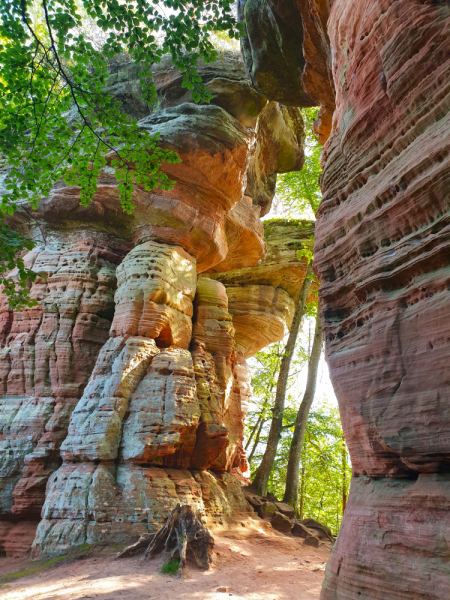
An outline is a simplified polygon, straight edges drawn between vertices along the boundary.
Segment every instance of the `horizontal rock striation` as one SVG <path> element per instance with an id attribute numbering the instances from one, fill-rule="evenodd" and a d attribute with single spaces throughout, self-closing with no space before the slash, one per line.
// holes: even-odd
<path id="1" fill-rule="evenodd" d="M 229 310 L 232 316 L 235 333 L 236 349 L 243 359 L 249 358 L 266 346 L 282 339 L 288 332 L 292 322 L 295 304 L 305 277 L 307 268 L 307 260 L 303 257 L 299 258 L 299 250 L 311 248 L 311 238 L 314 234 L 314 222 L 308 221 L 294 222 L 287 220 L 264 221 L 264 237 L 267 248 L 267 252 L 264 258 L 251 268 L 241 268 L 222 273 L 209 275 L 225 285 L 229 302 Z M 313 301 L 317 289 L 314 283 L 308 301 Z"/>
<path id="2" fill-rule="evenodd" d="M 240 482 L 230 473 L 213 474 L 208 471 L 192 471 L 185 469 L 168 469 L 149 466 L 82 463 L 71 464 L 67 463 L 52 476 L 33 547 L 33 555 L 63 554 L 72 548 L 83 544 L 126 543 L 145 533 L 157 531 L 178 503 L 192 504 L 213 522 L 218 519 L 245 516 L 250 510 L 242 495 Z"/>
<path id="3" fill-rule="evenodd" d="M 447 474 L 434 474 L 422 473 L 417 480 L 391 478 L 353 477 L 343 524 L 328 564 L 321 598 L 347 598 L 429 598 L 442 600 L 450 596 L 450 582 L 448 570 L 448 547 L 450 480 Z"/>
<path id="4" fill-rule="evenodd" d="M 31 288 L 31 297 L 40 303 L 37 307 L 11 312 L 3 295 L 1 312 L 2 318 L 0 364 L 2 394 L 0 416 L 1 429 L 0 448 L 0 504 L 2 512 L 22 517 L 38 517 L 44 499 L 45 487 L 48 476 L 59 464 L 59 447 L 65 436 L 71 412 L 82 394 L 99 352 L 107 338 L 114 309 L 115 274 L 117 255 L 91 240 L 57 240 L 35 248 L 27 257 L 27 264 L 39 274 Z"/>
<path id="5" fill-rule="evenodd" d="M 397 598 L 446 599 L 449 590 L 447 520 L 450 448 L 448 403 L 449 305 L 448 293 L 450 145 L 450 7 L 444 2 L 334 0 L 328 24 L 333 57 L 336 104 L 332 134 L 324 149 L 323 200 L 318 212 L 316 231 L 315 267 L 320 278 L 325 338 L 331 375 L 340 406 L 345 436 L 351 453 L 354 476 L 344 521 L 327 571 L 322 596 L 322 600 Z"/>
<path id="6" fill-rule="evenodd" d="M 10 223 L 40 243 L 24 260 L 38 275 L 30 291 L 39 306 L 12 314 L 4 303 L 0 318 L 0 434 L 0 549 L 9 554 L 25 550 L 42 508 L 32 555 L 57 555 L 84 543 L 129 542 L 144 532 L 157 530 L 179 502 L 196 505 L 209 519 L 234 518 L 249 511 L 239 481 L 248 467 L 243 448 L 243 422 L 250 396 L 249 372 L 239 344 L 224 284 L 200 273 L 252 268 L 267 251 L 260 215 L 270 207 L 277 172 L 300 168 L 303 163 L 303 123 L 299 109 L 281 107 L 252 88 L 239 55 L 227 53 L 212 65 L 199 65 L 213 100 L 210 105 L 194 105 L 182 85 L 182 77 L 166 59 L 154 69 L 159 103 L 151 110 L 140 101 L 136 66 L 128 63 L 112 65 L 108 89 L 144 131 L 159 132 L 162 146 L 177 151 L 182 162 L 164 167 L 176 185 L 172 190 L 147 192 L 136 185 L 132 200 L 136 208 L 132 215 L 122 214 L 116 181 L 109 166 L 103 170 L 93 202 L 87 207 L 79 206 L 79 189 L 60 182 L 34 211 L 20 206 Z M 289 295 L 280 287 L 268 302 L 280 312 Z M 262 345 L 283 337 L 284 325 L 261 340 Z M 19 544 L 10 542 L 17 533 Z"/>

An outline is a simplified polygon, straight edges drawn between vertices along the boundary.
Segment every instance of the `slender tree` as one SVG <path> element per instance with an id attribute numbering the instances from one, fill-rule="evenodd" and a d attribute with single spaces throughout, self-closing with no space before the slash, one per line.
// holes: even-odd
<path id="1" fill-rule="evenodd" d="M 309 412 L 314 398 L 316 387 L 318 367 L 320 359 L 322 347 L 322 329 L 320 316 L 318 307 L 313 343 L 308 368 L 307 383 L 303 398 L 298 411 L 291 443 L 289 453 L 284 501 L 299 510 L 298 501 L 299 475 L 300 461 Z"/>
<path id="2" fill-rule="evenodd" d="M 248 438 L 244 448 L 246 452 L 249 448 L 255 434 L 259 428 L 260 425 L 263 419 L 263 414 L 262 411 L 259 415 L 257 420 L 254 426 L 252 427 L 250 436 Z"/>
<path id="3" fill-rule="evenodd" d="M 306 304 L 306 300 L 311 286 L 312 268 L 312 261 L 310 261 L 306 273 L 305 278 L 296 303 L 292 326 L 290 330 L 288 340 L 281 361 L 273 410 L 273 416 L 265 452 L 262 460 L 257 470 L 251 486 L 254 491 L 259 494 L 264 496 L 267 492 L 267 486 L 276 455 L 279 442 L 283 428 L 283 416 L 285 403 L 286 391 L 289 377 L 289 373 L 300 326 L 305 312 Z"/>
<path id="4" fill-rule="evenodd" d="M 301 471 L 301 482 L 300 501 L 298 515 L 301 520 L 303 517 L 304 500 L 305 492 L 305 466 L 303 463 Z"/>
<path id="5" fill-rule="evenodd" d="M 254 444 L 252 449 L 248 457 L 248 459 L 249 463 L 250 463 L 254 456 L 260 440 L 261 432 L 263 427 L 266 422 L 266 419 L 262 419 L 259 425 Z"/>
<path id="6" fill-rule="evenodd" d="M 344 435 L 342 435 L 342 514 L 344 514 L 346 508 L 347 500 L 347 452 Z"/>

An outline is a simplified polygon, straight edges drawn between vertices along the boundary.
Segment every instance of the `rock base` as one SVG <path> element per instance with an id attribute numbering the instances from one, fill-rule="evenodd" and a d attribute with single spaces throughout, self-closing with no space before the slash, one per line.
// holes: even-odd
<path id="1" fill-rule="evenodd" d="M 423 598 L 429 600 L 441 600 L 450 596 L 449 554 L 450 508 L 450 475 L 422 474 L 416 480 L 394 479 L 375 479 L 368 477 L 353 477 L 350 497 L 341 529 L 327 568 L 321 600 L 332 600 L 343 598 L 350 600 L 377 600 L 381 598 Z"/>
<path id="2" fill-rule="evenodd" d="M 228 473 L 217 474 L 207 471 L 192 471 L 179 469 L 145 468 L 132 465 L 109 466 L 83 463 L 76 465 L 64 465 L 53 477 L 51 484 L 52 493 L 48 494 L 43 510 L 43 518 L 38 527 L 32 550 L 33 557 L 52 556 L 64 554 L 75 546 L 111 543 L 121 544 L 132 543 L 145 533 L 156 533 L 166 521 L 177 504 L 188 504 L 196 508 L 211 523 L 219 519 L 242 518 L 253 513 L 245 499 L 241 485 L 233 475 Z"/>

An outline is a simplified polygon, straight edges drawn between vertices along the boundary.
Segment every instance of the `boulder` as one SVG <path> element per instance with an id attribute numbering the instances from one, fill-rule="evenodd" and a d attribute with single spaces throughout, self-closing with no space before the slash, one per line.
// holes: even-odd
<path id="1" fill-rule="evenodd" d="M 311 531 L 299 521 L 294 521 L 294 523 L 291 532 L 293 536 L 297 537 L 304 538 L 304 539 L 312 535 L 313 535 Z"/>
<path id="2" fill-rule="evenodd" d="M 258 511 L 257 511 L 260 518 L 271 521 L 271 520 L 274 516 L 274 515 L 278 513 L 275 503 L 271 502 L 264 502 L 266 503 L 262 504 L 258 507 Z"/>
<path id="3" fill-rule="evenodd" d="M 275 502 L 276 506 L 279 512 L 280 512 L 292 520 L 295 516 L 295 511 L 293 507 L 283 502 Z"/>
<path id="4" fill-rule="evenodd" d="M 275 512 L 270 522 L 271 522 L 272 527 L 278 531 L 283 532 L 281 533 L 289 534 L 292 528 L 292 523 L 290 519 L 283 514 L 279 512 Z"/>
<path id="5" fill-rule="evenodd" d="M 334 541 L 334 537 L 332 533 L 330 528 L 323 524 L 311 518 L 301 520 L 301 524 L 314 532 L 321 540 L 327 540 Z"/>
<path id="6" fill-rule="evenodd" d="M 246 499 L 256 512 L 257 510 L 258 512 L 259 507 L 267 503 L 267 499 L 264 498 L 254 493 L 248 488 L 244 488 L 243 491 L 244 494 Z"/>
<path id="7" fill-rule="evenodd" d="M 316 536 L 310 535 L 308 535 L 304 540 L 304 544 L 308 546 L 312 546 L 313 547 L 318 548 L 320 544 L 319 540 Z"/>

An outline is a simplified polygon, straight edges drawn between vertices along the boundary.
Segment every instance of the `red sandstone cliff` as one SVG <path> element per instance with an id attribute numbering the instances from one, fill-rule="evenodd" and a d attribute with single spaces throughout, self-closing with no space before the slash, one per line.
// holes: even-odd
<path id="1" fill-rule="evenodd" d="M 350 497 L 341 531 L 326 574 L 322 598 L 413 598 L 444 599 L 450 595 L 447 534 L 449 523 L 450 478 L 447 471 L 450 452 L 448 401 L 449 393 L 447 361 L 449 353 L 448 235 L 450 190 L 450 8 L 447 2 L 385 1 L 381 2 L 334 0 L 328 26 L 332 49 L 336 102 L 332 134 L 324 150 L 323 201 L 319 211 L 316 233 L 316 268 L 322 282 L 321 291 L 328 362 L 339 403 L 354 473 Z"/>
<path id="2" fill-rule="evenodd" d="M 298 0 L 290 2 L 245 0 L 241 7 L 241 17 L 247 20 L 243 54 L 255 87 L 292 105 L 304 105 L 310 98 L 322 107 L 318 129 L 324 145 L 322 186 L 323 200 L 317 215 L 315 242 L 315 269 L 321 281 L 320 291 L 327 356 L 353 464 L 351 492 L 342 527 L 327 570 L 322 600 L 377 600 L 381 598 L 443 600 L 450 596 L 448 558 L 450 479 L 448 469 L 450 452 L 449 389 L 448 369 L 450 312 L 448 279 L 450 187 L 450 5 L 446 0 Z M 255 28 L 251 15 L 261 18 L 263 25 Z"/>

